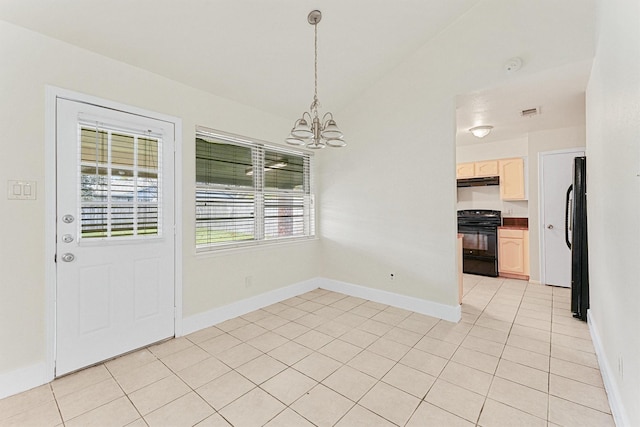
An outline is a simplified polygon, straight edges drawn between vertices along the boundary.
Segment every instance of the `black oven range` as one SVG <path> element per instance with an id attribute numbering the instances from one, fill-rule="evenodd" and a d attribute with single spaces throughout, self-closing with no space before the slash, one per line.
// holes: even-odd
<path id="1" fill-rule="evenodd" d="M 463 272 L 467 273 L 494 277 L 498 277 L 498 259 L 497 228 L 502 224 L 501 212 L 493 210 L 481 210 L 461 210 L 457 211 L 458 225 L 458 233 L 463 234 Z"/>

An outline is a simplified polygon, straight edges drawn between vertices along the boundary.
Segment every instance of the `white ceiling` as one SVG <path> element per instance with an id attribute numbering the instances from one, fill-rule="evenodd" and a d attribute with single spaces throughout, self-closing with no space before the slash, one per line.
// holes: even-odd
<path id="1" fill-rule="evenodd" d="M 313 28 L 307 21 L 307 14 L 314 9 L 322 10 L 323 18 L 319 26 L 319 99 L 330 111 L 337 112 L 461 16 L 476 12 L 486 14 L 488 8 L 503 1 L 518 3 L 522 0 L 202 0 L 0 0 L 0 19 L 4 20 L 184 83 L 188 85 L 292 120 L 309 107 L 313 94 Z M 561 67 L 524 78 L 510 76 L 506 85 L 458 96 L 458 144 L 478 143 L 466 130 L 476 124 L 492 124 L 496 129 L 485 141 L 513 138 L 533 130 L 576 124 L 584 120 L 584 95 L 590 64 L 586 62 Z M 571 28 L 572 7 L 593 7 L 593 0 L 535 0 L 543 10 L 549 9 L 549 18 L 554 28 Z M 525 120 L 516 116 L 522 108 L 543 107 L 540 117 Z M 497 16 L 496 22 L 487 24 L 487 31 L 504 31 L 504 38 L 514 37 L 508 25 L 502 26 Z M 584 34 L 586 44 L 592 35 Z"/>
<path id="2" fill-rule="evenodd" d="M 542 130 L 581 125 L 585 124 L 585 90 L 591 67 L 591 60 L 551 69 L 518 79 L 511 80 L 497 87 L 458 96 L 456 112 L 458 145 L 469 145 L 500 140 L 516 139 L 524 136 L 528 133 Z M 490 125 L 495 127 L 489 135 L 481 139 L 474 137 L 467 129 L 482 125 Z M 539 113 L 532 116 L 521 116 L 522 110 L 537 108 Z"/>

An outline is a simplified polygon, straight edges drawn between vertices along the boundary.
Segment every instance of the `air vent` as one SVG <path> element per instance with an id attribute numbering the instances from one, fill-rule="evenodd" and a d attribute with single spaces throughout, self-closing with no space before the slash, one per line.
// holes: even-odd
<path id="1" fill-rule="evenodd" d="M 521 116 L 524 117 L 532 117 L 541 113 L 540 108 L 541 107 L 537 107 L 535 108 L 525 109 L 521 111 Z"/>

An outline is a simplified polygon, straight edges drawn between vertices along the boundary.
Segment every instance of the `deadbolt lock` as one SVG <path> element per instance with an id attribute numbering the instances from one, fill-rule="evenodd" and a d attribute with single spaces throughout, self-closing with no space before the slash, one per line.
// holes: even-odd
<path id="1" fill-rule="evenodd" d="M 73 254 L 69 253 L 66 253 L 61 256 L 63 257 L 61 257 L 64 262 L 70 262 L 74 261 L 75 257 Z"/>

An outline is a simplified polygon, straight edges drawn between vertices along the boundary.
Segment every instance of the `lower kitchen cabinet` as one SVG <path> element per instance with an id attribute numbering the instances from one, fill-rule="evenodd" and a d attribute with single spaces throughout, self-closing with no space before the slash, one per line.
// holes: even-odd
<path id="1" fill-rule="evenodd" d="M 500 276 L 528 280 L 529 276 L 529 253 L 528 230 L 524 229 L 499 227 L 498 230 L 498 270 Z"/>

